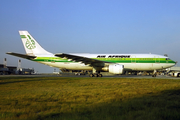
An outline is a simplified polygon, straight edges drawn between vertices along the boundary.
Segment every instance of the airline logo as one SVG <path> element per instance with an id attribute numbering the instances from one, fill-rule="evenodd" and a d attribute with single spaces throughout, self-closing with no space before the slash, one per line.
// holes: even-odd
<path id="1" fill-rule="evenodd" d="M 98 55 L 97 58 L 130 58 L 130 55 L 108 55 L 110 56 L 102 55 Z"/>
<path id="2" fill-rule="evenodd" d="M 26 48 L 31 49 L 32 49 L 36 48 L 34 40 L 30 40 L 32 39 L 28 40 L 28 38 L 25 45 L 26 45 Z"/>
<path id="3" fill-rule="evenodd" d="M 25 35 L 21 35 L 21 38 L 27 38 L 28 36 L 29 40 L 28 38 L 25 44 L 26 48 L 28 49 L 32 49 L 36 48 L 35 43 L 36 42 L 32 39 L 31 38 L 28 34 L 27 37 Z"/>

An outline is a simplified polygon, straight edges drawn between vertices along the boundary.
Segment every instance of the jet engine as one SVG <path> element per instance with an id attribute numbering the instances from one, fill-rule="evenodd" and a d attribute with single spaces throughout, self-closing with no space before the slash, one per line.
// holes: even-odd
<path id="1" fill-rule="evenodd" d="M 123 74 L 124 65 L 116 64 L 110 64 L 109 66 L 102 68 L 102 70 L 107 71 L 109 71 L 109 73 L 118 74 Z"/>

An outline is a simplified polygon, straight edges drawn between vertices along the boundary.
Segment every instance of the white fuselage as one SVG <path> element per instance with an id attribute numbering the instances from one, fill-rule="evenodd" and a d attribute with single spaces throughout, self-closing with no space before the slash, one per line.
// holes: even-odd
<path id="1" fill-rule="evenodd" d="M 141 71 L 147 71 L 163 69 L 171 67 L 175 65 L 175 63 L 171 63 L 167 62 L 169 61 L 162 63 L 160 59 L 165 59 L 169 57 L 159 55 L 151 54 L 72 54 L 74 55 L 83 56 L 89 58 L 97 58 L 97 56 L 103 56 L 103 58 L 98 59 L 104 61 L 108 60 L 112 60 L 111 61 L 120 59 L 122 58 L 109 58 L 109 56 L 127 56 L 129 55 L 130 57 L 125 59 L 129 59 L 132 61 L 128 63 L 118 62 L 120 63 L 116 62 L 116 64 L 119 64 L 124 65 L 124 69 L 130 70 Z M 48 65 L 52 67 L 56 67 L 61 69 L 61 68 L 73 70 L 91 70 L 94 68 L 90 66 L 80 62 L 55 62 L 57 61 L 50 62 L 42 61 L 38 63 L 40 63 Z M 138 63 L 136 59 L 147 59 L 149 58 L 156 59 L 156 61 L 151 63 Z M 54 57 L 56 56 L 52 56 L 50 57 Z M 105 56 L 107 57 L 104 57 Z"/>

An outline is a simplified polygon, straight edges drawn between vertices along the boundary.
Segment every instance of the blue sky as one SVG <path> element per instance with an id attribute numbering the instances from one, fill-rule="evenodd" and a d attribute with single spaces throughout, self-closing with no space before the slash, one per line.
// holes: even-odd
<path id="1" fill-rule="evenodd" d="M 180 9 L 180 0 L 104 0 L 22 0 L 1 0 L 0 9 L 0 62 L 1 65 L 3 62 L 3 58 L 7 58 L 8 65 L 17 66 L 17 62 L 19 58 L 5 54 L 7 52 L 12 52 L 25 53 L 18 31 L 21 30 L 27 30 L 41 45 L 44 48 L 50 52 L 57 53 L 134 53 L 139 53 L 168 54 L 171 59 L 180 62 Z M 22 67 L 30 67 L 41 73 L 49 72 L 53 72 L 54 68 L 23 59 L 22 59 Z"/>

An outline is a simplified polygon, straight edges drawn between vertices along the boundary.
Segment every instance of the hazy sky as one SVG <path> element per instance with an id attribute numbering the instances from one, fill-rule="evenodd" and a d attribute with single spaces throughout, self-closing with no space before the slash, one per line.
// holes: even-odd
<path id="1" fill-rule="evenodd" d="M 160 55 L 168 54 L 171 59 L 180 62 L 180 0 L 1 0 L 0 5 L 0 64 L 2 64 L 4 58 L 7 58 L 8 65 L 17 66 L 17 62 L 19 58 L 5 54 L 7 52 L 12 52 L 25 53 L 25 51 L 18 32 L 20 30 L 27 30 L 41 45 L 44 48 L 48 51 L 54 53 L 128 53 L 145 53 L 162 54 Z M 40 73 L 49 72 L 53 72 L 54 68 L 20 58 L 22 61 L 22 67 L 29 68 L 27 67 L 33 68 Z"/>

